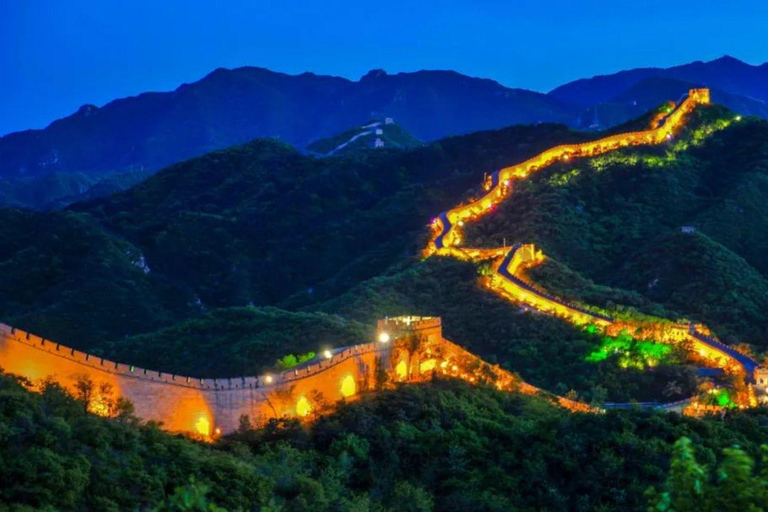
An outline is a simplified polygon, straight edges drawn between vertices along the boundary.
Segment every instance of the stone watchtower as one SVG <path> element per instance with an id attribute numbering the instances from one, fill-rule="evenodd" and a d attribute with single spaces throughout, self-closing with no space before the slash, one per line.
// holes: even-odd
<path id="1" fill-rule="evenodd" d="M 442 335 L 441 318 L 437 317 L 403 316 L 398 316 L 378 320 L 377 325 L 377 341 L 383 342 L 394 341 L 413 335 L 417 335 L 429 343 L 438 342 L 442 340 Z"/>
<path id="2" fill-rule="evenodd" d="M 426 373 L 434 369 L 437 363 L 431 355 L 433 349 L 443 344 L 441 321 L 440 317 L 398 316 L 379 320 L 377 326 L 377 341 L 381 343 L 392 343 L 392 352 L 389 366 L 392 377 L 397 381 L 409 381 L 418 379 Z"/>

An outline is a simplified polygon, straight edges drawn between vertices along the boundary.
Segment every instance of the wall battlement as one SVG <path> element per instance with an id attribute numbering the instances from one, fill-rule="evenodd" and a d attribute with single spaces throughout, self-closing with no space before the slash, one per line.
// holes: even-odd
<path id="1" fill-rule="evenodd" d="M 218 432 L 228 432 L 237 428 L 240 416 L 246 415 L 256 420 L 296 413 L 296 404 L 291 404 L 285 395 L 289 389 L 299 397 L 314 391 L 324 392 L 330 402 L 351 395 L 349 381 L 345 390 L 341 390 L 341 382 L 350 374 L 355 379 L 353 388 L 359 387 L 362 367 L 372 367 L 376 358 L 390 352 L 390 347 L 377 343 L 368 343 L 340 349 L 326 358 L 318 358 L 302 366 L 279 373 L 221 379 L 202 379 L 149 370 L 87 354 L 0 323 L 0 366 L 7 372 L 23 376 L 35 382 L 50 378 L 72 392 L 78 381 L 86 378 L 97 385 L 108 384 L 116 395 L 133 401 L 137 415 L 143 419 L 162 422 L 166 430 L 188 432 L 208 437 Z M 284 396 L 278 405 L 272 395 Z"/>
<path id="2" fill-rule="evenodd" d="M 282 416 L 308 416 L 321 413 L 338 401 L 353 399 L 362 391 L 376 388 L 377 368 L 383 368 L 391 382 L 418 381 L 427 380 L 436 372 L 474 382 L 485 377 L 474 374 L 472 368 L 490 368 L 499 389 L 516 389 L 529 394 L 544 394 L 560 405 L 575 410 L 589 410 L 587 406 L 555 397 L 524 383 L 505 370 L 489 364 L 442 337 L 441 318 L 408 316 L 383 319 L 378 322 L 378 334 L 387 333 L 386 339 L 342 348 L 297 367 L 280 373 L 225 379 L 199 379 L 144 369 L 90 355 L 0 323 L 0 365 L 7 372 L 23 376 L 36 383 L 49 378 L 74 393 L 78 382 L 87 379 L 99 387 L 107 384 L 116 396 L 125 397 L 134 404 L 136 415 L 143 419 L 161 422 L 166 430 L 190 433 L 207 439 L 236 430 L 243 415 L 256 424 Z M 98 415 L 107 412 L 97 406 L 109 397 L 93 396 L 89 408 Z M 409 341 L 415 337 L 421 340 L 417 351 Z"/>

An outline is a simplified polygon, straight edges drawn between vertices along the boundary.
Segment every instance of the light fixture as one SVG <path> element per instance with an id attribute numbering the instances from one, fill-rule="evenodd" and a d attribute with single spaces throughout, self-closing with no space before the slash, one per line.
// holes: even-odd
<path id="1" fill-rule="evenodd" d="M 270 375 L 266 375 L 264 378 L 264 379 L 267 384 L 271 384 L 273 381 L 273 377 Z"/>
<path id="2" fill-rule="evenodd" d="M 326 359 L 330 359 L 332 356 L 332 354 L 330 350 L 325 350 L 323 353 L 323 354 Z"/>
<path id="3" fill-rule="evenodd" d="M 378 337 L 378 341 L 382 343 L 386 343 L 390 341 L 390 335 L 386 332 L 381 332 Z"/>
<path id="4" fill-rule="evenodd" d="M 735 120 L 738 121 L 739 121 L 743 118 L 739 115 L 737 116 L 736 116 Z"/>

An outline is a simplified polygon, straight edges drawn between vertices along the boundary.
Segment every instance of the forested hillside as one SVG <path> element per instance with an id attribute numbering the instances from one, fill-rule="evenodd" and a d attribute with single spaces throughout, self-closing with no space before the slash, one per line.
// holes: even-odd
<path id="1" fill-rule="evenodd" d="M 159 370 L 203 377 L 254 375 L 306 353 L 370 340 L 375 319 L 402 314 L 441 316 L 446 337 L 545 390 L 593 404 L 679 400 L 703 391 L 696 363 L 685 350 L 574 326 L 565 320 L 516 306 L 479 285 L 489 265 L 438 258 L 420 259 L 433 215 L 479 193 L 483 174 L 524 159 L 554 145 L 605 135 L 577 133 L 561 125 L 536 125 L 454 137 L 416 148 L 367 150 L 323 158 L 308 157 L 277 141 L 258 140 L 170 166 L 132 189 L 55 212 L 0 210 L 0 318 L 11 324 L 90 353 Z M 277 419 L 255 428 L 245 420 L 237 432 L 209 446 L 161 432 L 156 425 L 140 425 L 125 403 L 112 420 L 87 415 L 84 396 L 69 397 L 51 382 L 34 395 L 9 376 L 0 377 L 0 489 L 0 510 L 216 510 L 369 510 L 378 511 L 541 510 L 634 510 L 686 499 L 675 493 L 682 457 L 726 470 L 742 460 L 738 483 L 709 478 L 702 490 L 711 510 L 720 491 L 737 497 L 745 507 L 762 502 L 764 476 L 745 461 L 761 459 L 767 424 L 764 410 L 726 412 L 723 417 L 699 419 L 633 409 L 603 414 L 572 414 L 537 398 L 449 381 L 400 386 L 322 411 L 305 423 Z M 754 353 L 764 352 L 768 323 L 765 223 L 768 123 L 713 106 L 698 108 L 674 139 L 658 147 L 627 148 L 601 156 L 559 162 L 514 185 L 507 201 L 464 232 L 468 246 L 536 243 L 550 259 L 530 271 L 532 281 L 568 300 L 595 305 L 619 317 L 645 315 L 705 322 L 727 341 L 751 343 Z M 653 112 L 616 131 L 648 125 Z M 712 376 L 719 385 L 735 385 L 733 377 Z"/>
<path id="2" fill-rule="evenodd" d="M 266 367 L 283 353 L 317 350 L 320 343 L 344 344 L 370 327 L 377 317 L 407 313 L 443 316 L 447 337 L 549 389 L 621 399 L 646 396 L 668 379 L 641 386 L 649 376 L 620 374 L 602 380 L 590 375 L 584 360 L 601 342 L 551 318 L 518 314 L 506 304 L 486 308 L 494 299 L 475 285 L 478 268 L 433 260 L 417 262 L 431 217 L 477 191 L 483 173 L 517 162 L 555 144 L 600 136 L 580 134 L 558 125 L 538 125 L 453 137 L 416 149 L 366 151 L 345 157 L 310 158 L 274 141 L 257 141 L 171 166 L 132 189 L 61 212 L 37 213 L 4 210 L 0 313 L 6 322 L 77 348 L 155 368 L 219 376 Z M 692 119 L 687 130 L 665 147 L 634 149 L 554 166 L 519 184 L 499 210 L 468 231 L 468 245 L 534 242 L 553 260 L 532 276 L 544 287 L 567 298 L 610 308 L 622 307 L 671 319 L 684 317 L 707 323 L 728 340 L 751 342 L 761 351 L 766 330 L 765 301 L 765 198 L 761 196 L 768 123 L 749 118 L 733 123 L 733 114 L 713 106 Z M 298 335 L 288 340 L 280 332 L 308 333 L 310 324 L 287 311 L 329 313 L 324 336 Z M 234 334 L 251 328 L 260 332 L 233 345 Z M 689 390 L 689 378 L 684 370 L 672 379 Z M 645 125 L 647 116 L 617 131 Z M 696 227 L 696 234 L 680 233 L 683 225 Z M 229 347 L 214 354 L 216 345 Z"/>
<path id="3" fill-rule="evenodd" d="M 255 67 L 243 67 L 235 69 L 217 69 L 196 82 L 184 84 L 170 92 L 149 92 L 133 97 L 117 99 L 101 107 L 86 104 L 70 116 L 54 121 L 46 129 L 21 131 L 0 137 L 0 206 L 21 205 L 37 210 L 74 202 L 71 183 L 80 186 L 75 196 L 92 197 L 98 193 L 104 180 L 127 189 L 126 177 L 138 173 L 147 175 L 176 162 L 258 138 L 278 139 L 300 149 L 319 139 L 332 136 L 372 118 L 392 117 L 418 139 L 432 141 L 446 136 L 524 123 L 569 122 L 577 111 L 560 100 L 536 92 L 505 87 L 491 80 L 470 77 L 451 71 L 425 71 L 389 75 L 381 70 L 373 70 L 357 81 L 308 73 L 289 75 Z M 55 188 L 49 184 L 52 174 L 58 175 L 63 184 Z M 41 192 L 33 197 L 27 191 L 30 187 Z"/>
<path id="4" fill-rule="evenodd" d="M 41 394 L 32 394 L 8 376 L 0 376 L 0 458 L 0 510 L 151 510 L 219 510 L 256 510 L 421 512 L 479 510 L 647 510 L 646 490 L 652 485 L 663 492 L 674 440 L 689 437 L 699 461 L 711 466 L 723 457 L 722 450 L 736 445 L 756 459 L 767 434 L 765 411 L 754 411 L 718 419 L 699 420 L 672 415 L 634 411 L 598 415 L 569 413 L 540 399 L 451 382 L 402 387 L 340 407 L 338 411 L 311 424 L 274 421 L 257 430 L 244 423 L 239 432 L 211 446 L 168 435 L 154 425 L 140 426 L 128 411 L 114 421 L 86 414 L 81 399 L 69 397 L 55 385 L 48 385 Z M 745 463 L 733 483 L 724 484 L 722 501 L 758 505 L 765 499 L 764 486 L 751 478 L 751 467 Z M 724 466 L 733 469 L 731 458 L 725 453 Z M 718 497 L 716 481 L 707 492 Z"/>

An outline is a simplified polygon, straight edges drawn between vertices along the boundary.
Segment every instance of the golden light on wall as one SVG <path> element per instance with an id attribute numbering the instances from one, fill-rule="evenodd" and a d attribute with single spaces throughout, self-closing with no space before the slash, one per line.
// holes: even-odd
<path id="1" fill-rule="evenodd" d="M 310 414 L 312 410 L 311 402 L 304 396 L 300 396 L 298 400 L 296 406 L 296 411 L 297 415 L 304 417 Z"/>
<path id="2" fill-rule="evenodd" d="M 406 361 L 402 360 L 397 364 L 396 369 L 396 374 L 399 380 L 404 380 L 406 379 L 408 374 L 408 370 Z"/>
<path id="3" fill-rule="evenodd" d="M 205 413 L 200 413 L 196 421 L 195 422 L 194 431 L 200 435 L 208 437 L 210 433 L 211 424 L 209 419 Z"/>
<path id="4" fill-rule="evenodd" d="M 436 368 L 437 364 L 437 360 L 435 359 L 430 359 L 420 363 L 420 372 L 423 373 L 430 371 Z"/>
<path id="5" fill-rule="evenodd" d="M 352 375 L 348 375 L 343 378 L 341 386 L 341 393 L 343 397 L 348 397 L 353 396 L 356 392 L 356 384 L 354 379 Z"/>

